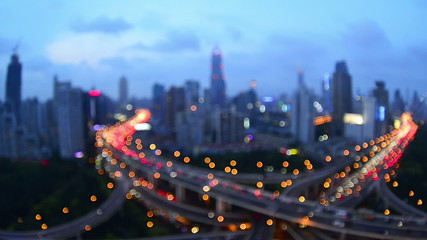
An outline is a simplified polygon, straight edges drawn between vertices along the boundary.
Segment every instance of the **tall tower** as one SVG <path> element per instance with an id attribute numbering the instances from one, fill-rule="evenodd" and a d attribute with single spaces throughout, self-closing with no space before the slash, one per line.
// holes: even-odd
<path id="1" fill-rule="evenodd" d="M 397 118 L 401 116 L 401 115 L 405 110 L 405 103 L 399 89 L 396 89 L 395 92 L 394 96 L 394 100 L 392 108 L 392 113 L 393 117 Z"/>
<path id="2" fill-rule="evenodd" d="M 185 110 L 185 89 L 182 87 L 176 87 L 172 86 L 167 93 L 166 102 L 166 125 L 171 128 L 175 128 L 175 121 L 177 113 L 182 112 Z"/>
<path id="3" fill-rule="evenodd" d="M 61 157 L 66 158 L 73 158 L 75 153 L 84 150 L 84 128 L 85 126 L 83 118 L 83 113 L 82 90 L 72 87 L 71 82 L 59 82 L 55 76 L 54 83 L 54 99 L 56 119 L 58 126 L 57 125 L 59 148 Z"/>
<path id="4" fill-rule="evenodd" d="M 7 72 L 6 83 L 6 103 L 10 104 L 11 110 L 15 117 L 18 124 L 20 124 L 20 116 L 21 96 L 21 92 L 22 78 L 21 80 L 22 65 L 19 61 L 19 58 L 15 50 L 11 57 L 11 61 L 8 66 Z"/>
<path id="5" fill-rule="evenodd" d="M 342 136 L 344 133 L 344 126 L 343 117 L 345 113 L 352 113 L 352 80 L 351 76 L 348 71 L 345 61 L 338 61 L 336 65 L 335 71 L 333 75 L 333 114 L 334 124 L 335 132 L 334 130 L 335 135 Z"/>
<path id="6" fill-rule="evenodd" d="M 153 87 L 152 92 L 153 90 L 152 105 L 152 120 L 160 124 L 164 124 L 166 116 L 166 95 L 164 86 L 160 84 L 156 83 Z"/>
<path id="7" fill-rule="evenodd" d="M 331 97 L 331 88 L 330 83 L 331 85 L 330 76 L 328 73 L 325 73 L 322 80 L 322 103 L 327 113 L 329 114 L 332 112 Z"/>
<path id="8" fill-rule="evenodd" d="M 374 98 L 375 98 L 376 102 L 375 127 L 375 136 L 378 137 L 384 134 L 388 131 L 388 123 L 390 111 L 389 108 L 389 96 L 388 91 L 385 87 L 385 82 L 383 81 L 376 81 L 376 87 L 373 91 L 372 93 Z"/>
<path id="9" fill-rule="evenodd" d="M 186 108 L 188 108 L 192 105 L 196 105 L 198 103 L 200 94 L 200 83 L 194 80 L 188 80 L 185 82 L 185 86 L 186 104 Z"/>
<path id="10" fill-rule="evenodd" d="M 119 82 L 119 104 L 120 108 L 125 108 L 125 107 L 128 102 L 128 82 L 126 78 L 127 77 L 122 76 L 122 77 Z"/>
<path id="11" fill-rule="evenodd" d="M 296 140 L 301 142 L 306 143 L 310 142 L 314 140 L 314 127 L 313 123 L 314 113 L 313 103 L 314 101 L 313 97 L 313 93 L 308 89 L 304 81 L 304 76 L 302 71 L 299 71 L 297 76 L 298 80 L 298 87 L 294 94 L 292 112 L 292 132 Z"/>
<path id="12" fill-rule="evenodd" d="M 223 56 L 220 50 L 216 47 L 215 48 L 212 54 L 212 63 L 211 67 L 212 71 L 211 78 L 211 102 L 212 106 L 216 107 L 223 108 L 225 107 L 226 101 L 225 78 L 223 74 L 223 70 L 224 66 L 223 67 L 222 60 Z"/>

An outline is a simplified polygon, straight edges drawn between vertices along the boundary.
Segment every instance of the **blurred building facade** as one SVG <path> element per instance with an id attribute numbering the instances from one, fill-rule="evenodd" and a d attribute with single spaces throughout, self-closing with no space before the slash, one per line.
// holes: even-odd
<path id="1" fill-rule="evenodd" d="M 332 96 L 332 115 L 334 123 L 334 135 L 340 136 L 344 136 L 344 123 L 343 119 L 345 113 L 352 113 L 352 78 L 349 72 L 345 61 L 340 61 L 336 63 L 336 64 L 332 82 L 333 83 Z"/>
<path id="2" fill-rule="evenodd" d="M 383 135 L 389 131 L 388 127 L 390 124 L 390 117 L 389 96 L 388 91 L 385 87 L 385 82 L 383 81 L 376 81 L 376 88 L 372 90 L 372 95 L 375 100 L 375 131 L 374 135 L 377 137 Z"/>
<path id="3" fill-rule="evenodd" d="M 83 118 L 83 94 L 80 89 L 72 87 L 71 82 L 60 82 L 56 77 L 54 80 L 54 100 L 58 134 L 60 156 L 64 158 L 73 158 L 76 152 L 84 151 L 84 126 L 85 126 Z"/>
<path id="4" fill-rule="evenodd" d="M 291 116 L 292 116 L 292 133 L 295 139 L 296 140 L 302 143 L 306 143 L 314 141 L 314 122 L 313 124 L 314 116 L 314 109 L 313 104 L 314 100 L 314 96 L 313 92 L 308 89 L 304 81 L 303 71 L 298 72 L 298 87 L 294 94 Z"/>
<path id="5" fill-rule="evenodd" d="M 21 117 L 20 114 L 21 99 L 22 71 L 22 65 L 19 61 L 19 58 L 16 52 L 11 55 L 11 62 L 8 64 L 6 80 L 6 90 L 5 94 L 6 100 L 6 104 L 9 104 L 11 113 L 15 116 L 17 125 L 18 124 L 19 126 Z"/>
<path id="6" fill-rule="evenodd" d="M 121 112 L 125 110 L 128 103 L 128 81 L 126 77 L 124 76 L 122 76 L 119 81 L 119 103 L 118 101 L 119 112 Z"/>
<path id="7" fill-rule="evenodd" d="M 224 66 L 222 62 L 223 60 L 223 55 L 217 46 L 212 52 L 211 73 L 211 83 L 210 98 L 210 102 L 213 107 L 224 108 L 226 105 L 226 90 L 225 77 L 223 73 Z"/>

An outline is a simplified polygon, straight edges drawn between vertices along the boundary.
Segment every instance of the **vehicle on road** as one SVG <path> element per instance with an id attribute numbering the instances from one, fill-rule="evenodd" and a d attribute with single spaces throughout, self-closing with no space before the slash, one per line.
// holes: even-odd
<path id="1" fill-rule="evenodd" d="M 345 227 L 345 222 L 337 220 L 334 220 L 332 223 L 332 225 L 337 226 L 341 228 Z"/>

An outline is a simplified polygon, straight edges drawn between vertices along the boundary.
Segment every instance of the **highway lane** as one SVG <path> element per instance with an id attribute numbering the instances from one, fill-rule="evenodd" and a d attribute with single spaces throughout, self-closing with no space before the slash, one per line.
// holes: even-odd
<path id="1" fill-rule="evenodd" d="M 310 211 L 316 211 L 316 204 L 300 203 L 295 202 L 295 199 L 291 199 L 283 197 L 278 197 L 286 204 L 278 204 L 277 199 L 271 200 L 269 197 L 270 195 L 263 193 L 268 197 L 262 197 L 240 192 L 233 189 L 237 185 L 228 182 L 226 187 L 212 187 L 209 192 L 212 197 L 219 197 L 226 201 L 239 206 L 271 216 L 276 217 L 295 222 L 300 222 Z M 347 232 L 361 236 L 372 237 L 382 237 L 385 232 L 399 234 L 402 236 L 393 236 L 389 239 L 410 239 L 414 237 L 420 237 L 427 232 L 424 230 L 422 234 L 418 234 L 413 233 L 409 238 L 401 235 L 408 235 L 406 228 L 401 228 L 396 225 L 392 227 L 392 224 L 383 222 L 382 218 L 378 217 L 372 222 L 368 222 L 362 219 L 356 221 L 351 219 L 347 220 L 349 224 L 346 229 L 337 227 L 332 224 L 336 217 L 335 213 L 333 210 L 331 213 L 323 212 L 314 214 L 308 223 L 308 225 L 325 229 L 330 231 Z M 178 178 L 181 185 L 202 193 L 202 189 L 209 181 L 200 182 L 189 173 L 183 172 L 179 177 L 174 177 L 175 182 Z M 158 172 L 160 169 L 156 169 Z M 417 229 L 419 232 L 421 229 Z"/>
<path id="2" fill-rule="evenodd" d="M 137 161 L 141 160 L 142 165 L 146 167 L 142 168 L 147 174 L 159 173 L 162 179 L 171 182 L 177 182 L 184 187 L 200 193 L 208 192 L 211 197 L 219 198 L 232 204 L 273 217 L 282 219 L 298 223 L 302 222 L 306 225 L 331 231 L 346 233 L 359 236 L 375 238 L 383 238 L 386 234 L 388 239 L 426 239 L 427 234 L 427 230 L 407 220 L 396 222 L 396 218 L 386 223 L 383 215 L 375 215 L 374 219 L 368 220 L 357 217 L 357 214 L 350 218 L 345 219 L 345 227 L 335 225 L 334 222 L 337 217 L 337 211 L 341 208 L 331 207 L 325 210 L 318 204 L 311 202 L 300 203 L 295 199 L 282 196 L 275 198 L 273 194 L 262 190 L 244 187 L 245 191 L 241 191 L 242 187 L 229 181 L 218 178 L 209 179 L 205 172 L 197 171 L 187 171 L 179 164 L 174 162 L 172 167 L 164 167 L 164 161 L 159 168 L 159 158 L 150 156 L 143 159 L 134 158 L 138 155 L 129 151 L 125 151 L 119 158 L 126 158 L 125 155 L 133 156 L 133 161 Z M 119 144 L 114 148 L 123 150 L 128 148 L 124 148 Z M 173 177 L 167 173 L 176 172 Z M 310 213 L 317 212 L 309 217 Z M 211 185 L 215 179 L 215 184 Z M 320 207 L 320 212 L 316 211 Z"/>
<path id="3" fill-rule="evenodd" d="M 288 196 L 298 197 L 303 194 L 301 193 L 309 187 L 316 184 L 321 186 L 325 179 L 325 178 L 329 177 L 335 173 L 339 172 L 349 165 L 353 163 L 355 158 L 363 153 L 351 150 L 348 156 L 343 155 L 344 149 L 352 149 L 352 148 L 346 139 L 338 138 L 310 145 L 303 148 L 305 152 L 307 152 L 311 159 L 320 163 L 323 164 L 323 168 L 319 170 L 314 170 L 306 174 L 293 184 L 289 186 L 284 190 L 284 195 Z M 331 162 L 325 162 L 325 156 L 330 156 L 332 160 Z M 328 149 L 332 152 L 326 153 L 321 150 L 323 148 Z"/>
<path id="4" fill-rule="evenodd" d="M 343 199 L 334 202 L 333 205 L 343 208 L 353 208 L 364 201 L 364 200 L 370 196 L 371 196 L 371 193 L 375 191 L 380 181 L 375 181 L 373 182 L 372 182 L 368 185 L 365 184 L 366 187 L 363 187 L 361 191 L 359 191 L 357 197 L 354 195 L 350 195 Z"/>
<path id="5" fill-rule="evenodd" d="M 324 179 L 332 175 L 336 172 L 341 170 L 346 166 L 352 163 L 354 161 L 350 158 L 341 158 L 335 165 L 331 166 L 324 167 L 323 169 L 315 171 L 309 174 L 306 174 L 306 176 L 293 184 L 291 186 L 287 187 L 284 193 L 287 196 L 291 196 L 296 197 L 300 196 L 303 191 L 314 184 L 319 184 L 323 183 Z"/>
<path id="6" fill-rule="evenodd" d="M 138 191 L 141 195 L 141 197 L 135 197 L 137 201 L 143 202 L 147 205 L 154 206 L 160 209 L 164 209 L 171 213 L 176 213 L 191 220 L 211 225 L 220 225 L 225 226 L 231 224 L 235 224 L 239 225 L 242 223 L 247 223 L 251 221 L 249 214 L 229 213 L 219 213 L 214 210 L 193 206 L 181 201 L 178 199 L 169 200 L 165 197 L 159 195 L 155 189 L 151 189 L 146 186 L 145 187 L 141 185 L 138 177 L 129 178 L 129 172 L 127 168 L 123 169 L 120 168 L 116 165 L 112 165 L 107 161 L 113 173 L 118 170 L 122 171 L 120 179 L 124 181 L 128 181 L 129 185 L 133 185 L 132 188 Z M 224 221 L 219 222 L 215 219 L 220 215 L 224 217 Z"/>
<path id="7" fill-rule="evenodd" d="M 377 181 L 382 181 L 394 168 L 401 157 L 403 152 L 408 144 L 414 137 L 418 127 L 411 121 L 407 119 L 399 130 L 394 130 L 390 136 L 391 137 L 382 137 L 382 141 L 376 141 L 376 144 L 371 144 L 372 146 L 369 156 L 360 167 L 345 175 L 345 178 L 335 181 L 334 187 L 329 189 L 323 198 L 323 199 L 327 199 L 327 204 L 348 207 L 353 207 L 367 197 L 377 184 Z M 359 165 L 362 163 L 354 163 Z"/>
<path id="8" fill-rule="evenodd" d="M 378 185 L 378 189 L 379 193 L 383 198 L 386 202 L 387 205 L 391 206 L 391 207 L 399 212 L 404 215 L 409 216 L 423 217 L 427 219 L 427 213 L 416 208 L 410 205 L 406 202 L 401 199 L 392 192 L 387 185 L 388 184 L 384 181 L 380 181 Z"/>

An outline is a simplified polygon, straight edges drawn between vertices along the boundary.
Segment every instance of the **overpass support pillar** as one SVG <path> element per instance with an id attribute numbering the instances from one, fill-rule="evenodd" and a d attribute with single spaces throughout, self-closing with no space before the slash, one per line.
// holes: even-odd
<path id="1" fill-rule="evenodd" d="M 230 210 L 231 206 L 229 203 L 225 202 L 221 199 L 220 198 L 216 198 L 216 211 L 222 213 L 226 212 Z"/>
<path id="2" fill-rule="evenodd" d="M 175 194 L 178 200 L 181 201 L 185 201 L 186 192 L 184 187 L 183 186 L 179 184 L 175 184 Z"/>
<path id="3" fill-rule="evenodd" d="M 342 232 L 340 236 L 340 240 L 345 240 L 346 238 L 346 233 Z"/>
<path id="4" fill-rule="evenodd" d="M 316 196 L 320 193 L 320 187 L 317 183 L 314 188 L 314 191 L 313 191 Z"/>
<path id="5" fill-rule="evenodd" d="M 308 197 L 310 196 L 308 196 L 310 191 L 308 190 L 310 189 L 305 189 L 303 192 L 303 196 Z"/>
<path id="6" fill-rule="evenodd" d="M 156 190 L 157 188 L 157 179 L 155 179 L 153 174 L 148 174 L 147 179 L 148 182 L 153 184 L 153 190 Z"/>

